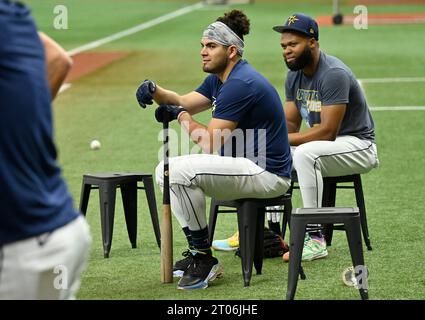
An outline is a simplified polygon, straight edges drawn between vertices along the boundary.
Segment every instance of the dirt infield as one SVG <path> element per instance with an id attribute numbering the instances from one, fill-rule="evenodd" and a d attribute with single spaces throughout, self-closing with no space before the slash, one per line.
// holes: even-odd
<path id="1" fill-rule="evenodd" d="M 125 52 L 90 52 L 88 53 L 81 53 L 76 55 L 72 57 L 74 62 L 73 66 L 70 72 L 65 81 L 65 83 L 71 83 L 78 79 L 110 64 L 115 61 L 122 59 L 129 54 Z"/>
<path id="2" fill-rule="evenodd" d="M 425 23 L 425 13 L 397 13 L 391 14 L 384 13 L 380 14 L 368 14 L 368 24 L 371 25 L 397 24 L 408 24 Z M 325 26 L 332 25 L 332 16 L 319 16 L 316 20 L 320 26 Z M 344 24 L 348 25 L 352 24 L 357 15 L 344 15 Z"/>

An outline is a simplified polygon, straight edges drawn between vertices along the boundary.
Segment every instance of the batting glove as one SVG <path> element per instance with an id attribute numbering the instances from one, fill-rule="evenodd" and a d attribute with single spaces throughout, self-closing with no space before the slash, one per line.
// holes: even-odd
<path id="1" fill-rule="evenodd" d="M 153 102 L 153 94 L 155 93 L 156 89 L 156 85 L 153 81 L 149 80 L 145 80 L 138 88 L 136 93 L 136 97 L 139 104 L 142 108 L 146 108 L 146 105 L 151 105 Z"/>
<path id="2" fill-rule="evenodd" d="M 172 122 L 170 121 L 176 120 L 181 112 L 187 112 L 187 110 L 181 106 L 180 106 L 161 104 L 155 111 L 155 117 L 158 122 L 164 122 L 165 115 L 169 116 L 168 117 L 168 121 Z"/>

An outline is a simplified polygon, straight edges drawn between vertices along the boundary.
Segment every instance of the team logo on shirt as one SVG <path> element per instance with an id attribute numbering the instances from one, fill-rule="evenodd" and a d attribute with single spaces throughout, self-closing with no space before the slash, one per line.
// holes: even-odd
<path id="1" fill-rule="evenodd" d="M 313 126 L 320 123 L 321 102 L 319 99 L 318 91 L 314 90 L 298 89 L 296 97 L 297 103 L 298 108 L 299 106 L 300 113 L 302 117 L 310 128 Z"/>

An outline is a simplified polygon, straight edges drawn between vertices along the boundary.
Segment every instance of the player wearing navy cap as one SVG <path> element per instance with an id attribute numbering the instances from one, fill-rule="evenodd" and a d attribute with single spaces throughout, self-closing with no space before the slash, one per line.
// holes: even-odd
<path id="1" fill-rule="evenodd" d="M 294 147 L 293 152 L 294 169 L 296 169 L 304 207 L 318 207 L 322 206 L 323 177 L 339 176 L 365 173 L 378 166 L 378 161 L 373 120 L 368 108 L 365 96 L 353 72 L 339 59 L 323 52 L 319 48 L 319 32 L 317 23 L 313 18 L 301 13 L 295 13 L 286 19 L 282 25 L 272 28 L 281 34 L 280 44 L 283 50 L 283 58 L 289 70 L 285 83 L 286 101 L 284 105 L 290 145 Z M 308 238 L 304 245 L 303 260 L 310 260 L 324 257 L 328 254 L 323 239 L 320 235 L 318 238 Z M 302 120 L 307 125 L 307 130 L 300 131 Z M 284 260 L 289 260 L 289 255 L 285 254 Z"/>
<path id="2" fill-rule="evenodd" d="M 272 29 L 280 33 L 287 31 L 297 32 L 307 37 L 311 37 L 318 41 L 319 39 L 319 34 L 318 25 L 316 21 L 310 17 L 301 13 L 297 13 L 292 15 L 286 20 L 282 26 L 276 26 Z"/>

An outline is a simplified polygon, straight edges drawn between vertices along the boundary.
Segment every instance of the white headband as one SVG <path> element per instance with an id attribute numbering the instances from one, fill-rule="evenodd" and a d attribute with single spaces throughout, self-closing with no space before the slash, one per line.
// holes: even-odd
<path id="1" fill-rule="evenodd" d="M 203 38 L 207 38 L 212 40 L 222 45 L 226 46 L 235 45 L 237 49 L 239 55 L 242 56 L 244 49 L 244 43 L 235 32 L 234 32 L 225 24 L 219 21 L 216 21 L 208 26 L 207 28 L 203 33 Z"/>

